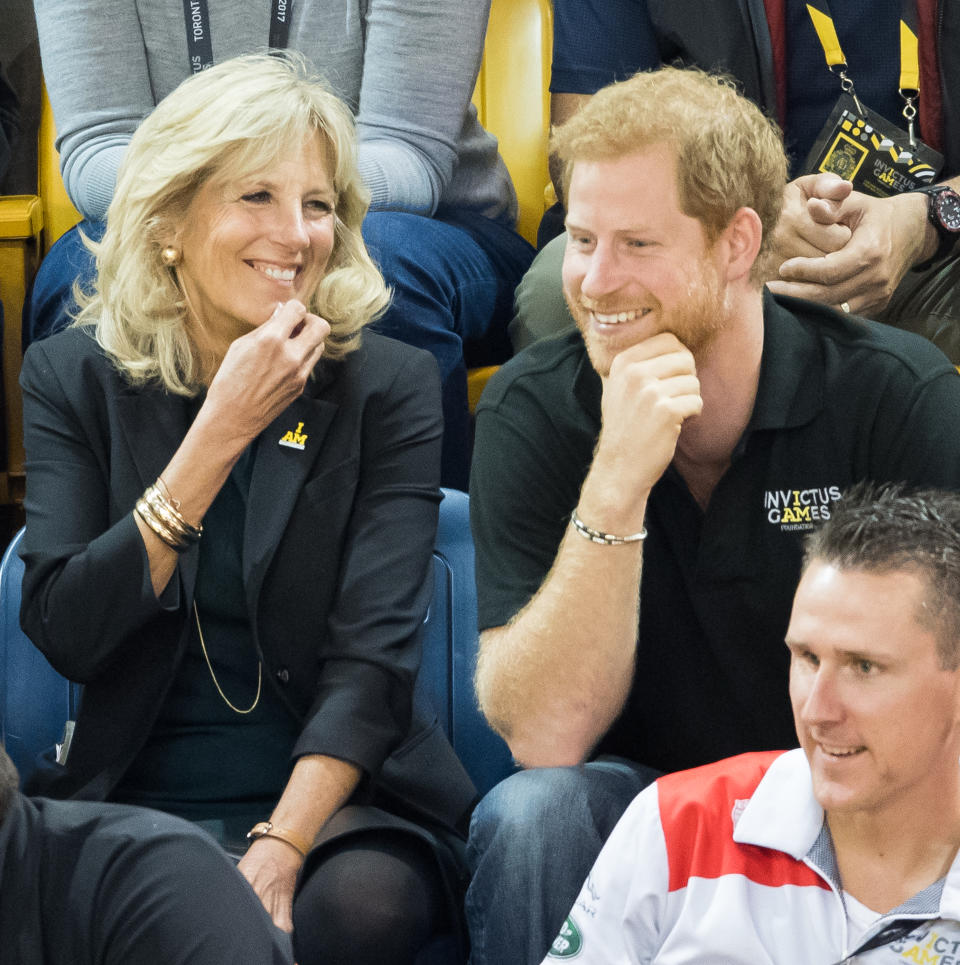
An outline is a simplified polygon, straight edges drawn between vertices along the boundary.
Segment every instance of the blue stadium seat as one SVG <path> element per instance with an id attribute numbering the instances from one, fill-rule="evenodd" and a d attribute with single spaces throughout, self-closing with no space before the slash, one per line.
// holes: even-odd
<path id="1" fill-rule="evenodd" d="M 513 770 L 512 758 L 505 742 L 491 731 L 476 704 L 473 683 L 477 646 L 477 606 L 474 567 L 474 551 L 469 522 L 469 500 L 466 493 L 444 488 L 433 560 L 434 592 L 423 630 L 423 656 L 417 688 L 436 711 L 447 736 L 480 793 L 484 793 Z"/>
<path id="2" fill-rule="evenodd" d="M 424 658 L 417 688 L 435 710 L 450 741 L 482 794 L 513 769 L 506 744 L 489 729 L 475 703 L 472 679 L 477 642 L 473 547 L 469 526 L 468 496 L 460 491 L 444 490 L 433 567 L 434 595 L 423 629 Z M 24 779 L 35 768 L 38 755 L 61 739 L 65 721 L 75 719 L 81 688 L 59 675 L 22 632 L 19 622 L 20 594 L 23 564 L 17 552 L 24 533 L 21 529 L 7 549 L 0 564 L 0 737 Z"/>
<path id="3" fill-rule="evenodd" d="M 62 738 L 65 721 L 75 719 L 81 690 L 80 686 L 69 682 L 54 670 L 21 630 L 19 619 L 21 588 L 24 565 L 17 553 L 25 531 L 21 529 L 10 543 L 0 562 L 0 736 L 9 755 L 24 778 L 35 768 L 38 756 Z"/>

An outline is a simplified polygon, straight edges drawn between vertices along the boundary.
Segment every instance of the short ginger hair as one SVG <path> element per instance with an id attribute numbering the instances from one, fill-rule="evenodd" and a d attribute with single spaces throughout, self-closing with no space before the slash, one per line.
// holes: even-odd
<path id="1" fill-rule="evenodd" d="M 756 265 L 762 262 L 781 211 L 784 189 L 787 179 L 787 162 L 780 130 L 757 106 L 737 91 L 732 79 L 691 68 L 664 67 L 600 89 L 570 120 L 552 132 L 551 149 L 564 164 L 562 184 L 566 196 L 576 162 L 615 160 L 661 143 L 674 148 L 679 202 L 683 213 L 700 221 L 711 244 L 716 240 L 742 206 L 753 209 L 761 219 L 763 238 Z"/>

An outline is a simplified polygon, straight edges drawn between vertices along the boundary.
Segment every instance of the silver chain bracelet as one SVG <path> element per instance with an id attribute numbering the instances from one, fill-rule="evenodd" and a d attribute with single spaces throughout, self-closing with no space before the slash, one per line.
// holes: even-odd
<path id="1" fill-rule="evenodd" d="M 586 525 L 579 517 L 575 508 L 571 514 L 571 521 L 576 531 L 585 538 L 595 543 L 603 545 L 618 545 L 643 541 L 648 535 L 645 526 L 640 532 L 626 536 L 620 536 L 593 529 Z"/>

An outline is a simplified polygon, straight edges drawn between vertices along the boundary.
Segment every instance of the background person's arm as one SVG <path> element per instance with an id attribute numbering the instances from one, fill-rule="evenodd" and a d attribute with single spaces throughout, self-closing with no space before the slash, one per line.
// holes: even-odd
<path id="1" fill-rule="evenodd" d="M 398 210 L 432 216 L 457 167 L 459 142 L 481 61 L 490 0 L 465 3 L 454 0 L 371 0 L 367 21 L 362 83 L 358 115 L 359 167 L 364 182 L 371 191 L 371 210 Z"/>
<path id="2" fill-rule="evenodd" d="M 939 242 L 937 232 L 928 219 L 928 199 L 926 195 L 913 192 L 878 199 L 855 191 L 836 201 L 843 189 L 836 186 L 837 177 L 809 175 L 797 180 L 796 184 L 807 197 L 806 206 L 795 207 L 797 225 L 805 221 L 811 232 L 820 232 L 822 254 L 811 253 L 800 244 L 781 241 L 780 253 L 784 260 L 768 285 L 771 291 L 832 305 L 848 304 L 853 312 L 872 315 L 883 309 L 907 272 L 933 255 Z M 960 189 L 960 176 L 944 182 L 955 190 Z M 795 226 L 791 233 L 798 236 L 803 229 Z M 833 239 L 827 240 L 826 232 L 833 231 Z M 778 236 L 787 234 L 778 225 Z"/>
<path id="3" fill-rule="evenodd" d="M 65 187 L 72 202 L 87 219 L 102 220 L 113 195 L 117 172 L 133 132 L 155 105 L 136 5 L 128 0 L 34 0 L 45 80 L 57 127 L 57 141 Z"/>
<path id="4" fill-rule="evenodd" d="M 565 122 L 599 89 L 613 82 L 627 79 L 639 70 L 652 69 L 661 64 L 645 0 L 553 0 L 554 23 L 551 80 L 551 126 L 557 126 Z M 563 202 L 560 182 L 562 170 L 556 158 L 549 157 L 550 176 L 559 200 Z"/>
<path id="5" fill-rule="evenodd" d="M 550 105 L 551 127 L 558 127 L 568 120 L 585 104 L 589 101 L 592 95 L 571 93 L 553 93 L 551 97 Z M 557 197 L 561 204 L 565 204 L 562 185 L 563 165 L 555 154 L 551 153 L 548 158 L 550 175 Z"/>

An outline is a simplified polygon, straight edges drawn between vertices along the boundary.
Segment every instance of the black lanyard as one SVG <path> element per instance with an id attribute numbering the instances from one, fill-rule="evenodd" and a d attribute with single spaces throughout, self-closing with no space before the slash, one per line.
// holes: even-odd
<path id="1" fill-rule="evenodd" d="M 889 923 L 870 939 L 859 947 L 850 955 L 834 965 L 844 965 L 856 957 L 870 950 L 891 944 L 905 937 L 923 921 L 900 919 Z"/>
<path id="2" fill-rule="evenodd" d="M 188 63 L 192 73 L 197 73 L 214 64 L 208 5 L 207 0 L 183 0 L 188 52 Z M 272 6 L 269 36 L 269 49 L 274 50 L 282 50 L 287 47 L 289 35 L 289 24 L 292 13 L 293 0 L 272 0 Z"/>

